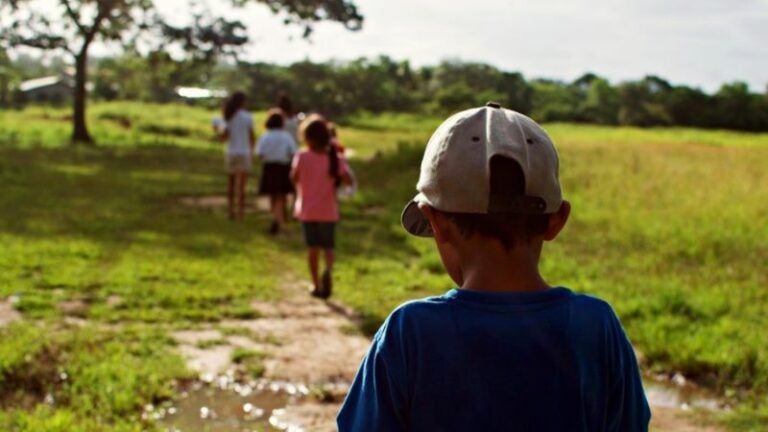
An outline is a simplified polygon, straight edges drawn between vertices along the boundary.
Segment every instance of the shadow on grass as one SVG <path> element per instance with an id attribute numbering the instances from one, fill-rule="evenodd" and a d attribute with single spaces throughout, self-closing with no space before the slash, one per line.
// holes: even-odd
<path id="1" fill-rule="evenodd" d="M 0 231 L 13 235 L 45 238 L 60 237 L 82 238 L 110 247 L 119 247 L 131 242 L 150 241 L 158 246 L 179 248 L 187 253 L 203 257 L 236 252 L 241 244 L 259 237 L 272 241 L 265 233 L 269 217 L 261 212 L 242 223 L 232 223 L 226 220 L 225 208 L 216 206 L 203 208 L 181 205 L 181 198 L 211 195 L 223 196 L 226 188 L 219 155 L 206 151 L 168 147 L 144 147 L 125 149 L 47 149 L 43 148 L 27 149 L 0 148 L 0 176 L 3 192 L 0 196 Z M 365 252 L 407 254 L 414 252 L 402 243 L 404 235 L 398 227 L 400 207 L 413 195 L 412 183 L 402 180 L 418 174 L 414 169 L 401 170 L 405 160 L 413 167 L 416 147 L 401 146 L 397 152 L 354 164 L 361 190 L 355 201 L 342 204 L 342 221 L 339 237 L 340 246 L 345 253 L 355 255 Z M 297 242 L 275 241 L 275 247 L 291 252 L 303 249 Z M 222 248 L 211 245 L 212 238 L 224 239 Z"/>
<path id="2" fill-rule="evenodd" d="M 0 149 L 0 179 L 3 185 L 3 193 L 0 197 L 0 232 L 23 236 L 47 238 L 64 237 L 82 238 L 110 247 L 118 247 L 147 238 L 159 245 L 180 248 L 193 255 L 207 255 L 231 252 L 224 248 L 207 247 L 206 237 L 214 235 L 238 244 L 258 234 L 256 230 L 244 229 L 221 218 L 180 206 L 177 197 L 191 194 L 220 193 L 226 179 L 219 172 L 216 157 L 209 152 L 176 149 L 169 147 L 122 149 Z"/>
<path id="3" fill-rule="evenodd" d="M 228 222 L 223 206 L 203 208 L 181 204 L 182 197 L 222 196 L 226 188 L 220 153 L 193 149 L 147 146 L 128 148 L 0 148 L 0 236 L 7 237 L 9 247 L 0 256 L 0 270 L 7 269 L 0 295 L 23 292 L 19 305 L 29 316 L 57 315 L 57 303 L 75 297 L 88 303 L 91 316 L 110 320 L 137 319 L 142 321 L 191 320 L 214 320 L 224 316 L 249 318 L 248 298 L 256 293 L 269 299 L 279 295 L 277 280 L 286 269 L 305 275 L 304 250 L 298 226 L 292 223 L 287 234 L 276 239 L 266 234 L 270 216 L 264 213 L 249 214 L 244 222 Z M 420 158 L 420 152 L 404 145 L 396 152 L 354 164 L 362 191 L 353 201 L 342 203 L 343 220 L 339 228 L 338 245 L 341 260 L 374 260 L 407 261 L 417 253 L 406 241 L 398 221 L 400 207 L 413 194 L 411 177 L 416 175 L 415 169 L 402 170 L 401 166 L 418 166 L 411 159 Z M 105 307 L 108 295 L 122 296 L 122 303 Z"/>

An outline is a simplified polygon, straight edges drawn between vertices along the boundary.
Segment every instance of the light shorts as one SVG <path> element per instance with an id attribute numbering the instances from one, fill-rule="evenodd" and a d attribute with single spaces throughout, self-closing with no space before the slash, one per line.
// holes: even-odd
<path id="1" fill-rule="evenodd" d="M 246 155 L 236 154 L 226 155 L 226 169 L 229 174 L 244 173 L 250 173 L 252 164 L 250 156 Z"/>
<path id="2" fill-rule="evenodd" d="M 309 247 L 316 247 L 326 249 L 334 249 L 335 245 L 335 222 L 302 222 L 302 228 L 305 244 Z"/>

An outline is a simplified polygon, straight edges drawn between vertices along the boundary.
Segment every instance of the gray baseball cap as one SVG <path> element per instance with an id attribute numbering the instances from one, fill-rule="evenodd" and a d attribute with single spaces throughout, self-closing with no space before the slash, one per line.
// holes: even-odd
<path id="1" fill-rule="evenodd" d="M 417 185 L 418 194 L 406 206 L 401 217 L 402 226 L 411 234 L 424 237 L 432 236 L 432 230 L 427 220 L 418 208 L 418 204 L 425 203 L 438 210 L 447 212 L 483 214 L 496 213 L 544 214 L 556 212 L 563 201 L 559 179 L 559 159 L 554 145 L 547 133 L 534 121 L 525 115 L 503 108 L 497 103 L 489 102 L 486 106 L 462 111 L 448 118 L 436 130 L 428 142 L 422 161 L 420 176 Z M 511 199 L 492 199 L 490 191 L 490 161 L 493 156 L 501 156 L 512 159 L 520 165 L 525 181 L 525 194 Z"/>

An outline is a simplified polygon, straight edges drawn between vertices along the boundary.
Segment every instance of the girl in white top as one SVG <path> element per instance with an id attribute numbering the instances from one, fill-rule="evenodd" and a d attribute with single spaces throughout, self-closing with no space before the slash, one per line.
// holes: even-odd
<path id="1" fill-rule="evenodd" d="M 255 142 L 252 114 L 245 110 L 246 100 L 245 94 L 241 92 L 235 92 L 225 103 L 223 109 L 224 120 L 227 125 L 222 137 L 227 143 L 226 163 L 228 174 L 228 210 L 230 219 L 242 219 L 244 215 L 247 179 L 251 168 L 252 155 Z M 237 206 L 235 209 L 235 201 L 237 201 Z"/>
<path id="2" fill-rule="evenodd" d="M 285 121 L 282 111 L 276 108 L 268 111 L 265 126 L 267 131 L 259 140 L 255 151 L 262 161 L 263 167 L 259 188 L 259 194 L 269 195 L 271 211 L 273 215 L 273 221 L 269 230 L 270 234 L 277 234 L 286 220 L 286 207 L 287 195 L 294 192 L 293 184 L 290 179 L 290 168 L 292 159 L 297 150 L 297 144 L 289 132 L 284 129 Z"/>
<path id="3" fill-rule="evenodd" d="M 291 134 L 295 142 L 299 142 L 298 131 L 299 121 L 300 121 L 297 115 L 294 111 L 292 102 L 288 95 L 280 92 L 277 105 L 282 111 L 285 119 L 284 128 L 287 131 Z"/>

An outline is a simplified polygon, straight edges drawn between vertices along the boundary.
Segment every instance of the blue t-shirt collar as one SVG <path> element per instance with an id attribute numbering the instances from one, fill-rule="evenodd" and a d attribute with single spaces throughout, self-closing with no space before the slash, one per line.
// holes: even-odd
<path id="1" fill-rule="evenodd" d="M 564 287 L 555 287 L 544 290 L 531 292 L 486 292 L 459 288 L 455 288 L 448 291 L 443 297 L 467 302 L 494 305 L 527 305 L 539 303 L 546 303 L 563 299 L 571 295 L 573 291 Z"/>

